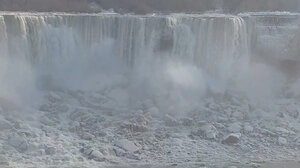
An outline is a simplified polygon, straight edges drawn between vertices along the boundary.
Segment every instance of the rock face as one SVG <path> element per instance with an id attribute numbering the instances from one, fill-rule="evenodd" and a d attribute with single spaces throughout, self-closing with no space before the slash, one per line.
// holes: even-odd
<path id="1" fill-rule="evenodd" d="M 221 142 L 224 144 L 233 145 L 239 143 L 241 135 L 240 133 L 234 133 L 230 134 L 224 138 L 225 139 Z"/>
<path id="2" fill-rule="evenodd" d="M 119 140 L 115 142 L 115 146 L 119 147 L 123 149 L 128 152 L 133 153 L 138 151 L 139 149 L 134 143 L 126 139 L 123 139 Z"/>

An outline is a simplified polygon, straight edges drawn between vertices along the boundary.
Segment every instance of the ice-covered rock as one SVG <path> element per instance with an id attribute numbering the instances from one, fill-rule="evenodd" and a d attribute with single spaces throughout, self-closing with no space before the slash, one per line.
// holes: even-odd
<path id="1" fill-rule="evenodd" d="M 249 124 L 245 124 L 244 127 L 244 131 L 247 133 L 253 132 L 254 128 Z"/>
<path id="2" fill-rule="evenodd" d="M 105 159 L 103 155 L 100 151 L 94 150 L 93 150 L 90 155 L 89 158 L 97 161 L 104 161 Z"/>
<path id="3" fill-rule="evenodd" d="M 87 140 L 91 140 L 95 138 L 96 137 L 92 134 L 88 132 L 82 132 L 79 134 L 81 138 Z"/>
<path id="4" fill-rule="evenodd" d="M 140 125 L 136 123 L 126 122 L 124 122 L 122 126 L 122 128 L 123 128 L 129 131 L 134 132 L 144 132 L 148 131 L 148 127 L 144 125 Z"/>
<path id="5" fill-rule="evenodd" d="M 239 143 L 241 136 L 241 134 L 239 133 L 232 133 L 230 134 L 223 139 L 222 142 L 223 144 L 227 144 L 231 145 Z"/>
<path id="6" fill-rule="evenodd" d="M 123 149 L 118 147 L 114 147 L 113 150 L 116 156 L 121 157 L 126 155 L 126 151 Z"/>
<path id="7" fill-rule="evenodd" d="M 148 126 L 149 125 L 151 120 L 151 116 L 148 114 L 140 114 L 136 117 L 136 121 L 139 125 Z"/>
<path id="8" fill-rule="evenodd" d="M 123 149 L 128 152 L 133 153 L 139 151 L 139 148 L 132 142 L 126 139 L 120 139 L 122 140 L 118 140 L 115 142 L 115 146 L 119 147 Z"/>
<path id="9" fill-rule="evenodd" d="M 240 124 L 238 123 L 233 123 L 229 125 L 227 129 L 229 132 L 234 133 L 239 133 L 240 132 L 242 128 Z"/>
<path id="10" fill-rule="evenodd" d="M 62 97 L 56 93 L 55 92 L 51 92 L 46 96 L 49 101 L 53 103 L 61 103 L 62 101 Z"/>
<path id="11" fill-rule="evenodd" d="M 56 148 L 54 147 L 47 147 L 45 150 L 45 154 L 50 155 L 54 155 L 56 152 Z"/>
<path id="12" fill-rule="evenodd" d="M 165 123 L 167 126 L 171 126 L 171 127 L 180 125 L 180 124 L 176 119 L 169 115 L 166 115 L 164 118 Z"/>
<path id="13" fill-rule="evenodd" d="M 92 152 L 93 150 L 90 148 L 84 148 L 80 149 L 80 152 L 84 154 L 89 156 Z"/>
<path id="14" fill-rule="evenodd" d="M 104 161 L 105 159 L 104 155 L 99 151 L 98 150 L 94 150 L 90 148 L 82 148 L 80 151 L 90 159 L 92 159 L 96 161 Z"/>
<path id="15" fill-rule="evenodd" d="M 184 118 L 180 119 L 181 124 L 184 126 L 189 126 L 193 125 L 193 119 L 191 118 Z"/>
<path id="16" fill-rule="evenodd" d="M 216 139 L 218 134 L 218 132 L 214 125 L 212 124 L 207 123 L 201 126 L 200 127 L 197 131 L 193 131 L 192 134 L 199 136 L 204 137 L 208 139 Z"/>
<path id="17" fill-rule="evenodd" d="M 278 144 L 282 145 L 286 145 L 287 143 L 287 139 L 283 138 L 284 137 L 279 137 L 278 140 Z"/>
<path id="18" fill-rule="evenodd" d="M 28 144 L 27 140 L 24 137 L 17 134 L 15 134 L 11 135 L 8 139 L 8 143 L 16 149 L 21 152 L 23 152 L 27 150 L 29 145 Z"/>

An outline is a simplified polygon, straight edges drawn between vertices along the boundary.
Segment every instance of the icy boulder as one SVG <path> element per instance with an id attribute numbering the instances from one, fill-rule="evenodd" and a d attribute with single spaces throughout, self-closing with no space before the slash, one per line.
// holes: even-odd
<path id="1" fill-rule="evenodd" d="M 132 142 L 126 139 L 120 139 L 122 140 L 118 140 L 115 142 L 115 146 L 119 147 L 123 149 L 128 152 L 133 153 L 137 152 L 138 150 L 139 152 L 139 148 Z"/>

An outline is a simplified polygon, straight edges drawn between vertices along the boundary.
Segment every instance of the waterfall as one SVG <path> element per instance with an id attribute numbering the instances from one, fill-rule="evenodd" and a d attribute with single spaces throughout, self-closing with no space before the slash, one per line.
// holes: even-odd
<path id="1" fill-rule="evenodd" d="M 101 14 L 89 15 L 81 14 L 77 15 L 67 14 L 46 14 L 38 15 L 25 13 L 23 14 L 4 14 L 1 15 L 0 25 L 2 50 L 7 50 L 9 56 L 13 57 L 24 58 L 32 63 L 48 63 L 55 60 L 58 61 L 78 56 L 83 57 L 90 55 L 92 51 L 92 48 L 108 40 L 113 41 L 113 55 L 117 57 L 129 66 L 133 66 L 143 59 L 150 52 L 151 57 L 160 57 L 164 55 L 186 61 L 192 62 L 211 73 L 220 76 L 224 76 L 236 61 L 242 57 L 247 57 L 248 46 L 247 42 L 246 25 L 241 17 L 228 15 L 190 15 L 180 14 L 164 16 L 143 16 L 108 14 Z"/>

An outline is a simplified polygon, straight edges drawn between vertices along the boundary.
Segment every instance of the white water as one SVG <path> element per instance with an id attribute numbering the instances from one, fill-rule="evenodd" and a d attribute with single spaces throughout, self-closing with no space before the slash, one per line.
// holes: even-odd
<path id="1" fill-rule="evenodd" d="M 109 14 L 56 14 L 42 13 L 38 14 L 20 13 L 2 13 L 0 17 L 0 37 L 1 63 L 0 78 L 1 82 L 0 91 L 0 96 L 9 99 L 23 101 L 29 96 L 38 95 L 40 89 L 77 89 L 102 90 L 107 87 L 122 86 L 126 87 L 125 96 L 126 103 L 150 98 L 163 97 L 163 103 L 178 104 L 184 108 L 198 103 L 202 97 L 211 94 L 221 95 L 231 90 L 235 90 L 250 98 L 267 97 L 273 97 L 279 93 L 284 86 L 285 78 L 278 69 L 271 67 L 268 63 L 259 61 L 253 63 L 253 52 L 257 47 L 253 47 L 253 37 L 260 31 L 252 28 L 257 21 L 248 17 L 215 14 L 195 15 L 180 14 L 144 16 Z"/>

